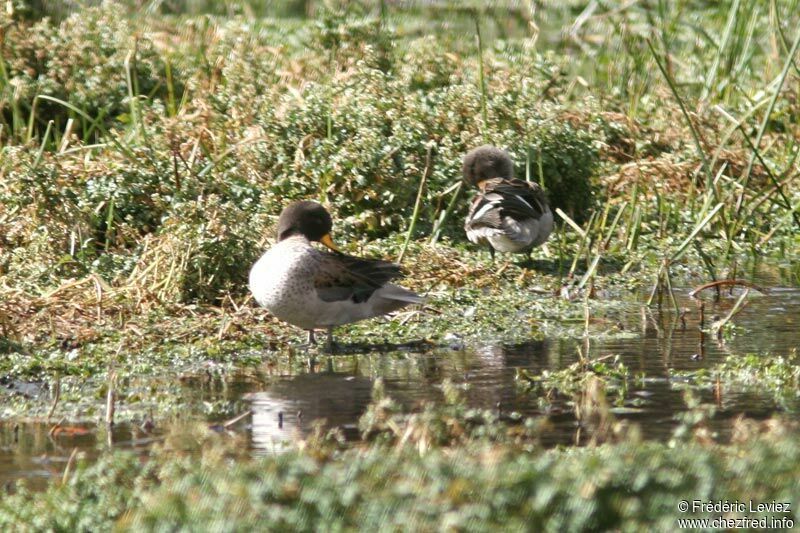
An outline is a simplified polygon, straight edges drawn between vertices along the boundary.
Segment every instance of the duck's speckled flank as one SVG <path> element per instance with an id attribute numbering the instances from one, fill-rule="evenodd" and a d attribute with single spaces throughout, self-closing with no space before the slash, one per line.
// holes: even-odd
<path id="1" fill-rule="evenodd" d="M 251 269 L 249 280 L 250 289 L 258 303 L 266 308 L 276 317 L 284 321 L 307 330 L 322 328 L 339 325 L 377 316 L 393 311 L 411 303 L 421 303 L 424 299 L 410 291 L 390 283 L 385 283 L 377 289 L 363 302 L 349 298 L 331 301 L 320 298 L 314 281 L 324 277 L 336 256 L 315 249 L 304 236 L 294 236 L 278 243 L 265 253 Z"/>

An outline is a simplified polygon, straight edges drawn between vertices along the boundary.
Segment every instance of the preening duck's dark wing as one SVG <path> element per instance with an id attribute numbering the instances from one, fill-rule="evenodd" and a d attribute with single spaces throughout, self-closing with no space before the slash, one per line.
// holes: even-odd
<path id="1" fill-rule="evenodd" d="M 368 300 L 373 292 L 392 280 L 403 276 L 399 265 L 381 260 L 360 258 L 338 253 L 320 252 L 320 260 L 314 280 L 314 287 L 319 297 L 323 300 L 329 302 L 351 300 L 357 304 Z"/>
<path id="2" fill-rule="evenodd" d="M 508 216 L 520 221 L 532 218 L 538 219 L 549 209 L 544 194 L 537 184 L 513 178 L 514 179 L 499 179 L 491 180 L 485 185 L 484 196 L 497 198 L 495 205 L 500 211 L 500 217 Z"/>
<path id="3" fill-rule="evenodd" d="M 465 224 L 466 231 L 482 228 L 493 228 L 498 229 L 502 227 L 502 223 L 501 214 L 499 206 L 502 199 L 499 195 L 488 195 L 480 192 L 472 201 Z"/>
<path id="4" fill-rule="evenodd" d="M 537 184 L 515 179 L 493 179 L 486 181 L 482 191 L 473 200 L 465 224 L 465 229 L 469 231 L 484 228 L 503 229 L 505 218 L 511 218 L 518 221 L 541 218 L 543 214 L 549 210 L 545 196 Z"/>

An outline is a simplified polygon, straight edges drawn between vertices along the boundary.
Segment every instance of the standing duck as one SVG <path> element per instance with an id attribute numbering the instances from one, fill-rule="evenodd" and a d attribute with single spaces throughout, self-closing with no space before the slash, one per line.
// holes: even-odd
<path id="1" fill-rule="evenodd" d="M 515 253 L 528 253 L 535 247 L 544 243 L 553 230 L 554 220 L 545 195 L 538 184 L 513 178 L 513 164 L 508 152 L 490 145 L 485 145 L 471 150 L 463 159 L 463 178 L 466 183 L 477 187 L 480 191 L 472 201 L 465 224 L 465 229 L 468 239 L 475 244 L 488 246 L 493 259 L 495 251 Z"/>
<path id="2" fill-rule="evenodd" d="M 277 318 L 308 331 L 308 343 L 315 344 L 314 330 L 323 328 L 328 330 L 328 349 L 333 345 L 332 329 L 336 326 L 386 314 L 410 304 L 423 303 L 424 298 L 411 291 L 389 282 L 402 276 L 399 265 L 381 260 L 358 258 L 338 252 L 331 238 L 332 218 L 324 206 L 312 201 L 298 201 L 287 206 L 280 215 L 277 228 L 277 243 L 254 264 L 249 275 L 249 287 L 256 301 Z M 316 249 L 310 244 L 316 240 L 333 251 Z"/>

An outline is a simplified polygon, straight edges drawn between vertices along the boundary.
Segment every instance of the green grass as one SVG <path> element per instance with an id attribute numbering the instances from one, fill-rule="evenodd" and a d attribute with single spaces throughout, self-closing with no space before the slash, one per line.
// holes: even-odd
<path id="1" fill-rule="evenodd" d="M 646 3 L 538 2 L 536 12 L 502 3 L 350 2 L 153 2 L 70 8 L 65 3 L 12 1 L 0 16 L 0 368 L 3 378 L 59 384 L 61 396 L 52 416 L 86 420 L 102 414 L 110 367 L 118 374 L 119 420 L 135 420 L 154 408 L 163 420 L 184 409 L 213 416 L 232 416 L 241 406 L 188 400 L 174 378 L 210 364 L 222 374 L 287 362 L 299 332 L 270 318 L 247 297 L 246 275 L 255 258 L 271 244 L 274 221 L 284 204 L 296 198 L 322 198 L 334 214 L 336 238 L 349 252 L 403 261 L 409 286 L 430 296 L 431 312 L 344 327 L 338 335 L 351 342 L 420 340 L 442 343 L 454 331 L 473 344 L 492 334 L 501 340 L 625 335 L 602 320 L 616 312 L 627 294 L 650 291 L 652 306 L 676 305 L 673 288 L 748 273 L 753 265 L 798 263 L 798 125 L 798 0 Z M 584 362 L 541 376 L 518 376 L 521 388 L 545 401 L 554 389 L 575 396 L 574 406 L 613 442 L 597 448 L 542 451 L 528 427 L 516 441 L 497 420 L 486 420 L 458 438 L 429 428 L 460 427 L 464 412 L 388 413 L 417 440 L 392 451 L 379 443 L 398 442 L 373 407 L 374 435 L 346 452 L 326 438 L 283 456 L 251 461 L 225 443 L 196 445 L 188 456 L 165 445 L 144 466 L 127 454 L 104 454 L 97 466 L 84 465 L 38 497 L 23 491 L 0 502 L 0 522 L 27 521 L 33 529 L 206 526 L 217 516 L 229 516 L 235 530 L 263 521 L 275 527 L 340 528 L 411 524 L 424 528 L 486 529 L 500 523 L 543 528 L 673 528 L 678 498 L 780 499 L 797 493 L 795 428 L 769 432 L 741 422 L 740 440 L 726 445 L 704 441 L 702 410 L 689 410 L 684 434 L 699 433 L 679 446 L 642 442 L 614 431 L 607 405 L 624 396 L 631 371 L 615 362 Z M 497 263 L 468 245 L 461 225 L 471 193 L 460 182 L 461 156 L 484 142 L 502 145 L 514 156 L 516 175 L 542 183 L 562 221 L 545 248 L 534 252 L 535 270 Z M 751 360 L 735 354 L 723 367 L 691 376 L 690 388 L 765 386 L 788 405 L 796 379 L 796 359 Z M 3 401 L 3 418 L 44 420 L 53 407 L 46 395 Z M 164 389 L 145 398 L 137 385 L 160 375 Z"/>
<path id="2" fill-rule="evenodd" d="M 75 471 L 40 495 L 23 490 L 0 501 L 0 526 L 63 530 L 138 529 L 246 530 L 255 527 L 302 529 L 439 529 L 451 527 L 478 531 L 502 527 L 514 530 L 615 529 L 627 531 L 671 528 L 683 517 L 714 517 L 713 513 L 679 513 L 680 500 L 792 502 L 798 491 L 798 448 L 796 428 L 778 421 L 762 424 L 738 421 L 734 443 L 719 446 L 704 435 L 701 411 L 686 425 L 689 434 L 673 445 L 639 441 L 633 433 L 598 447 L 543 450 L 530 440 L 537 427 L 503 424 L 488 414 L 465 411 L 455 404 L 416 416 L 395 415 L 377 430 L 387 433 L 381 444 L 361 449 L 341 449 L 336 433 L 311 436 L 298 450 L 246 461 L 242 444 L 234 437 L 215 434 L 199 427 L 169 438 L 145 464 L 130 452 L 106 452 L 93 466 L 79 461 Z M 775 517 L 797 520 L 795 509 Z"/>

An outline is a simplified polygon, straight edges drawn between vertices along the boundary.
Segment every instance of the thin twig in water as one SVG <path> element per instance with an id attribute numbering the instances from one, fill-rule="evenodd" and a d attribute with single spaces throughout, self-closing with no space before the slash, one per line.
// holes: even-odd
<path id="1" fill-rule="evenodd" d="M 53 403 L 49 412 L 46 418 L 46 423 L 49 423 L 51 418 L 54 413 L 59 402 L 61 389 L 60 382 L 60 375 L 57 375 L 56 377 Z"/>
<path id="2" fill-rule="evenodd" d="M 723 327 L 737 314 L 746 307 L 747 303 L 744 301 L 749 294 L 751 289 L 747 287 L 725 318 L 714 323 L 713 328 L 717 333 L 720 338 Z"/>
<path id="3" fill-rule="evenodd" d="M 115 403 L 115 390 L 116 372 L 110 368 L 108 376 L 108 384 L 106 418 L 106 424 L 110 427 L 114 425 Z"/>
<path id="4" fill-rule="evenodd" d="M 247 410 L 239 415 L 227 421 L 227 422 L 223 423 L 223 428 L 228 429 L 234 425 L 248 416 L 252 414 L 252 410 Z"/>
<path id="5" fill-rule="evenodd" d="M 52 438 L 58 429 L 59 429 L 66 419 L 66 417 L 63 417 L 49 430 L 48 435 Z"/>
<path id="6" fill-rule="evenodd" d="M 700 292 L 707 289 L 723 286 L 732 286 L 736 285 L 743 286 L 749 289 L 754 289 L 764 294 L 769 294 L 769 290 L 747 281 L 734 279 L 724 279 L 710 282 L 697 287 L 688 294 L 692 297 L 694 297 Z"/>
<path id="7" fill-rule="evenodd" d="M 61 481 L 61 485 L 66 484 L 68 479 L 72 466 L 73 465 L 78 452 L 78 448 L 74 447 L 71 453 L 64 470 Z"/>

